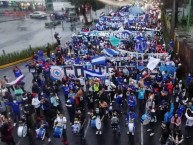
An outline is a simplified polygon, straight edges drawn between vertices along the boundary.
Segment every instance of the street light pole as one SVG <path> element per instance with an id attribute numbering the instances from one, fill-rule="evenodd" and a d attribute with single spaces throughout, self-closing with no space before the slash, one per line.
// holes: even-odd
<path id="1" fill-rule="evenodd" d="M 187 32 L 189 32 L 190 28 L 190 22 L 191 12 L 191 8 L 192 0 L 189 0 L 189 13 L 187 19 Z"/>
<path id="2" fill-rule="evenodd" d="M 176 10 L 176 0 L 173 0 L 173 4 L 172 13 L 172 20 L 171 24 L 170 35 L 172 39 L 174 39 L 175 27 L 176 20 L 175 16 Z"/>

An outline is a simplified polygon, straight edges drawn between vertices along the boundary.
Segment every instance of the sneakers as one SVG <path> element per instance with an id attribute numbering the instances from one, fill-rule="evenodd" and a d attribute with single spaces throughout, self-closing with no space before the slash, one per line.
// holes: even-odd
<path id="1" fill-rule="evenodd" d="M 48 138 L 48 142 L 51 142 L 51 138 Z"/>
<path id="2" fill-rule="evenodd" d="M 96 131 L 96 134 L 100 133 L 98 132 L 100 131 Z"/>
<path id="3" fill-rule="evenodd" d="M 151 133 L 150 136 L 153 136 L 154 134 L 155 133 Z"/>
<path id="4" fill-rule="evenodd" d="M 127 131 L 127 135 L 128 134 L 131 132 Z"/>
<path id="5" fill-rule="evenodd" d="M 148 129 L 147 132 L 149 132 L 153 129 Z"/>
<path id="6" fill-rule="evenodd" d="M 100 136 L 102 133 L 102 131 L 99 131 Z"/>

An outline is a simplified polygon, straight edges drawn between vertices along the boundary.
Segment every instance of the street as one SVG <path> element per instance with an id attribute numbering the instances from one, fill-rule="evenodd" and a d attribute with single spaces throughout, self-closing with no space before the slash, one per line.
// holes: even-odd
<path id="1" fill-rule="evenodd" d="M 44 46 L 49 42 L 50 43 L 54 43 L 55 41 L 54 37 L 54 33 L 57 32 L 61 38 L 61 42 L 63 45 L 64 41 L 66 41 L 70 40 L 71 36 L 74 32 L 71 32 L 70 27 L 70 23 L 64 22 L 62 23 L 64 24 L 57 25 L 55 29 L 45 28 L 45 22 L 50 22 L 49 17 L 47 20 L 33 19 L 28 18 L 24 19 L 15 21 L 11 21 L 0 23 L 0 38 L 1 36 L 0 43 L 0 55 L 3 54 L 3 50 L 5 50 L 5 53 L 8 53 L 16 51 L 20 51 L 26 49 L 31 45 L 31 47 Z M 75 26 L 77 27 L 77 31 L 79 31 L 81 27 L 81 25 L 79 24 Z"/>
<path id="2" fill-rule="evenodd" d="M 150 137 L 148 132 L 147 134 L 147 128 L 148 127 L 144 126 L 142 131 L 141 129 L 140 116 L 138 112 L 137 111 L 136 128 L 136 132 L 134 136 L 125 134 L 127 131 L 125 125 L 125 119 L 124 115 L 122 115 L 121 120 L 121 135 L 119 136 L 114 136 L 112 132 L 112 130 L 109 124 L 111 123 L 104 124 L 106 125 L 103 124 L 103 133 L 101 136 L 95 134 L 95 129 L 91 128 L 86 122 L 85 129 L 85 130 L 88 125 L 88 132 L 86 134 L 86 145 L 159 145 L 159 140 L 161 128 L 160 127 L 160 122 L 157 122 L 155 128 L 155 135 L 151 137 Z M 24 80 L 26 84 L 25 83 L 25 87 L 27 91 L 31 91 L 31 87 L 32 83 L 31 82 L 32 78 L 32 74 L 28 72 L 28 68 L 27 68 L 25 63 L 22 64 L 17 66 L 19 66 L 25 76 Z M 80 145 L 80 136 L 72 134 L 71 128 L 68 120 L 67 130 L 67 134 L 69 145 Z M 17 129 L 15 126 L 14 133 L 14 137 L 17 144 L 18 145 L 29 145 L 28 139 L 27 137 L 23 138 L 19 138 L 17 135 Z M 11 80 L 14 80 L 14 77 L 11 66 L 10 68 L 5 69 L 1 70 L 0 71 L 1 76 L 5 75 L 9 77 L 10 77 Z M 52 144 L 63 145 L 63 143 L 61 139 L 53 138 L 52 136 L 52 138 L 52 142 L 46 144 Z M 60 97 L 64 111 L 65 115 L 68 116 L 67 111 L 64 104 L 64 97 L 62 92 L 60 92 Z M 183 143 L 183 145 L 192 145 L 193 140 L 191 137 L 190 139 L 186 139 Z M 42 145 L 41 141 L 35 139 L 35 135 L 32 133 L 34 140 L 34 145 Z M 184 133 L 184 124 L 186 119 L 184 117 L 181 121 L 183 122 L 182 129 Z M 50 128 L 50 133 L 51 137 L 53 133 L 53 130 L 54 129 Z M 5 145 L 1 142 L 0 143 L 1 145 Z M 193 129 L 191 133 L 193 134 Z M 143 142 L 140 141 L 143 140 Z"/>

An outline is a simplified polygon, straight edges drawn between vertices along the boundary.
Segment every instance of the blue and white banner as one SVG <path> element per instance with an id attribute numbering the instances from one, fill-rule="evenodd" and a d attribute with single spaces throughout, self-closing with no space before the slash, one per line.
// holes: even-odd
<path id="1" fill-rule="evenodd" d="M 83 68 L 84 73 L 86 77 L 105 77 L 105 74 L 102 74 L 102 72 L 98 72 L 90 70 Z"/>
<path id="2" fill-rule="evenodd" d="M 93 57 L 91 61 L 92 64 L 94 65 L 98 65 L 102 64 L 102 65 L 106 64 L 106 57 L 104 56 L 95 56 L 97 57 Z"/>
<path id="3" fill-rule="evenodd" d="M 105 49 L 104 48 L 102 52 L 106 54 L 107 56 L 112 57 L 118 55 L 120 53 L 118 51 L 108 48 Z"/>
<path id="4" fill-rule="evenodd" d="M 61 80 L 64 76 L 64 71 L 62 67 L 58 66 L 51 66 L 50 71 L 50 75 L 53 80 Z"/>

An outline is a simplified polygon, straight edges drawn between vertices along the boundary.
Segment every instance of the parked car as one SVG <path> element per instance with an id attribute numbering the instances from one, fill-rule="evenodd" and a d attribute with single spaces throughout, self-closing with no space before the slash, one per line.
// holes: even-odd
<path id="1" fill-rule="evenodd" d="M 55 20 L 63 20 L 67 18 L 67 14 L 65 12 L 61 11 L 57 11 L 53 12 L 53 14 L 55 18 Z"/>
<path id="2" fill-rule="evenodd" d="M 30 14 L 30 18 L 44 19 L 47 18 L 47 14 L 45 12 L 39 11 L 34 11 L 34 12 Z"/>

